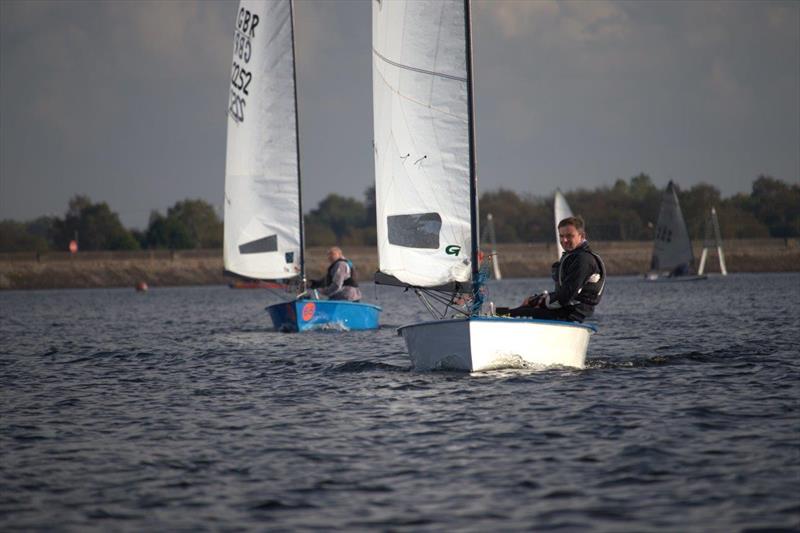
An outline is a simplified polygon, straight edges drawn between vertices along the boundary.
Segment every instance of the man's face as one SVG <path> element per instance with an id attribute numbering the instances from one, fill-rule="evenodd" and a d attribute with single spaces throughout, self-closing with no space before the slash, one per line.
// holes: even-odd
<path id="1" fill-rule="evenodd" d="M 333 262 L 341 257 L 341 253 L 336 249 L 329 249 L 327 253 L 327 257 L 329 261 L 329 262 Z"/>
<path id="2" fill-rule="evenodd" d="M 560 243 L 563 249 L 568 252 L 574 250 L 584 239 L 585 234 L 577 230 L 574 225 L 569 224 L 558 228 L 559 238 Z"/>

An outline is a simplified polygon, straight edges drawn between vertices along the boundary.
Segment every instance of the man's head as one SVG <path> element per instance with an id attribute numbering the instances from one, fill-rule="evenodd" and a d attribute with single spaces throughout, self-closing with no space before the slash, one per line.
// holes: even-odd
<path id="1" fill-rule="evenodd" d="M 343 253 L 339 247 L 334 246 L 329 249 L 327 253 L 327 258 L 331 263 L 343 257 Z"/>
<path id="2" fill-rule="evenodd" d="M 558 225 L 559 241 L 563 249 L 568 252 L 573 250 L 583 242 L 586 238 L 583 219 L 579 217 L 569 217 L 560 221 Z"/>

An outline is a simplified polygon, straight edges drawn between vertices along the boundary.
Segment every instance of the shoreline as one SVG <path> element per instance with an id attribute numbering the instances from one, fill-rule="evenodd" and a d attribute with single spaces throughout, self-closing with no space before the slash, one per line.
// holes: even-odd
<path id="1" fill-rule="evenodd" d="M 0 290 L 24 290 L 74 288 L 132 287 L 141 280 L 151 286 L 218 285 L 230 283 L 231 279 L 223 275 L 222 249 L 173 251 L 165 250 L 127 252 L 80 252 L 74 256 L 65 252 L 0 254 Z M 728 272 L 800 272 L 800 244 L 797 239 L 726 240 L 724 250 Z M 504 278 L 547 277 L 556 258 L 555 243 L 532 243 L 528 244 L 501 244 L 497 246 L 498 261 Z M 649 266 L 653 243 L 641 241 L 624 242 L 590 241 L 593 249 L 604 259 L 609 276 L 645 274 Z M 369 281 L 378 267 L 376 247 L 342 245 L 345 255 L 355 263 L 360 280 Z M 326 247 L 316 247 L 306 250 L 306 266 L 309 279 L 321 277 L 327 266 L 325 257 Z M 711 249 L 707 262 L 706 273 L 720 272 L 716 250 Z M 696 259 L 701 255 L 702 241 L 693 242 Z"/>

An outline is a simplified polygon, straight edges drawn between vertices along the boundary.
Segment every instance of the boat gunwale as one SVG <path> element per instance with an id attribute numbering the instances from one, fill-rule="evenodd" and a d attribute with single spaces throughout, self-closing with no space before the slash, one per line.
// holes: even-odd
<path id="1" fill-rule="evenodd" d="M 328 300 L 308 298 L 300 298 L 302 299 L 290 300 L 268 305 L 267 309 L 274 306 L 293 304 L 298 304 L 308 302 L 312 302 L 316 304 L 325 304 L 348 305 L 353 305 L 370 307 L 379 311 L 383 311 L 381 307 L 374 304 L 363 302 L 356 302 L 344 300 Z"/>
<path id="2" fill-rule="evenodd" d="M 598 329 L 594 324 L 589 324 L 564 321 L 538 319 L 522 317 L 475 316 L 473 317 L 467 317 L 425 321 L 404 325 L 397 328 L 398 334 L 401 334 L 401 330 L 411 327 L 434 324 L 464 322 L 474 321 L 479 322 L 496 322 L 531 323 L 551 326 L 574 327 L 587 329 L 592 333 L 597 333 Z"/>

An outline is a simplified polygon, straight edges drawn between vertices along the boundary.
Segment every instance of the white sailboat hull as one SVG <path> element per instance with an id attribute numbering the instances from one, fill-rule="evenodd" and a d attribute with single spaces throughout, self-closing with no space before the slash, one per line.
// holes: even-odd
<path id="1" fill-rule="evenodd" d="M 652 273 L 645 274 L 644 279 L 648 281 L 665 282 L 678 282 L 697 281 L 706 280 L 708 276 L 701 274 L 694 275 L 686 274 L 688 275 L 673 276 L 650 272 Z"/>
<path id="2" fill-rule="evenodd" d="M 490 317 L 466 318 L 424 322 L 401 327 L 398 332 L 405 340 L 415 370 L 461 370 L 470 372 L 504 368 L 563 366 L 584 368 L 590 335 L 596 331 L 593 326 L 574 323 L 520 318 Z"/>

